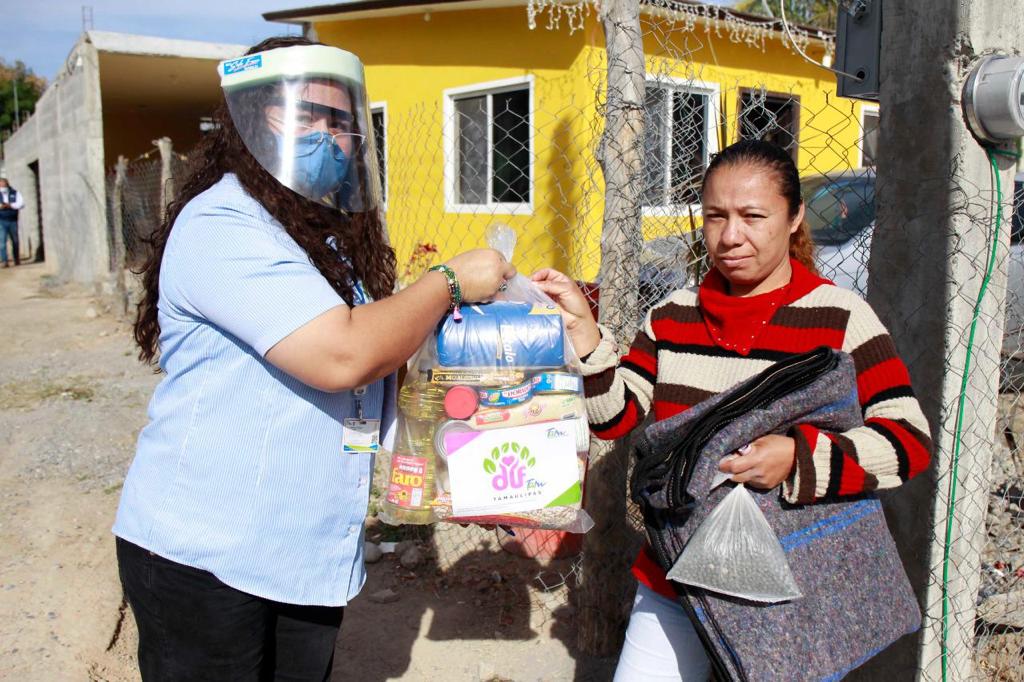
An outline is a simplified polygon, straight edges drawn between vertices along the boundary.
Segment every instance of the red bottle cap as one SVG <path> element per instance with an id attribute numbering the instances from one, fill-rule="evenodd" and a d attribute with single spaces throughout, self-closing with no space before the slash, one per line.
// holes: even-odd
<path id="1" fill-rule="evenodd" d="M 450 388 L 447 392 L 444 399 L 444 408 L 448 416 L 454 419 L 466 419 L 474 414 L 479 406 L 479 397 L 476 390 L 468 386 L 461 385 Z"/>

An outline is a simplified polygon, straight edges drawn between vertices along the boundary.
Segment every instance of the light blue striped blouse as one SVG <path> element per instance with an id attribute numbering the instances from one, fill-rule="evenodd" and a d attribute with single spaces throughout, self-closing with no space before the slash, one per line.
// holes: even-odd
<path id="1" fill-rule="evenodd" d="M 188 203 L 175 222 L 161 263 L 159 307 L 161 366 L 167 374 L 157 387 L 148 408 L 149 421 L 140 434 L 135 458 L 126 477 L 113 533 L 175 562 L 210 571 L 226 584 L 251 594 L 293 604 L 345 605 L 366 581 L 362 558 L 363 528 L 373 471 L 372 455 L 342 455 L 342 422 L 356 413 L 353 392 L 325 393 L 307 386 L 269 364 L 262 356 L 278 341 L 325 311 L 344 303 L 298 246 L 260 204 L 245 193 L 232 174 Z M 393 435 L 394 381 L 392 376 L 370 386 L 362 401 L 365 418 L 382 418 L 388 432 L 386 446 Z"/>

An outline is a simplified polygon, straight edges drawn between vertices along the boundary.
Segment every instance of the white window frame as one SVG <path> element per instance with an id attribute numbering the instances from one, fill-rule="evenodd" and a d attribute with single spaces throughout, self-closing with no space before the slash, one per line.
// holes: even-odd
<path id="1" fill-rule="evenodd" d="M 858 168 L 865 168 L 864 161 L 864 150 L 863 146 L 864 142 L 865 120 L 865 114 L 873 114 L 880 119 L 880 106 L 877 104 L 865 103 L 861 106 L 859 119 L 860 123 L 860 134 L 857 145 L 858 151 Z"/>
<path id="2" fill-rule="evenodd" d="M 668 76 L 653 76 L 648 74 L 645 82 L 648 87 L 652 85 L 674 92 L 680 92 L 705 96 L 709 100 L 705 125 L 706 147 L 704 166 L 706 168 L 712 156 L 719 151 L 719 141 L 718 136 L 720 87 L 719 83 Z M 668 204 L 656 206 L 643 207 L 642 212 L 643 217 L 685 217 L 702 215 L 702 206 L 699 202 L 691 204 Z M 668 134 L 666 138 L 665 158 L 667 163 L 671 157 L 672 134 Z M 671 177 L 670 170 L 666 167 L 666 176 L 670 182 Z M 666 106 L 671 107 L 671 98 L 666 98 Z M 670 115 L 667 120 L 671 121 Z"/>
<path id="3" fill-rule="evenodd" d="M 385 144 L 383 157 L 383 177 L 382 188 L 385 198 L 382 204 L 382 209 L 386 211 L 388 207 L 388 201 L 391 195 L 389 184 L 389 169 L 388 154 L 390 147 L 388 124 L 388 115 L 387 104 L 384 100 L 380 102 L 371 102 L 369 106 L 370 116 L 370 122 L 371 129 L 373 123 L 372 118 L 375 113 L 383 113 L 383 123 L 385 134 Z"/>
<path id="4" fill-rule="evenodd" d="M 445 194 L 445 211 L 450 213 L 532 215 L 534 211 L 534 135 L 535 130 L 534 75 L 529 75 L 504 79 L 445 89 L 443 93 L 444 190 Z M 487 98 L 488 116 L 488 158 L 487 204 L 468 204 L 458 203 L 456 190 L 457 174 L 457 145 L 455 111 L 455 101 L 467 97 L 500 94 L 504 92 L 523 89 L 524 84 L 528 90 L 528 110 L 529 122 L 528 145 L 529 162 L 528 166 L 529 194 L 528 201 L 523 203 L 491 202 L 493 171 L 491 167 L 492 147 L 491 131 L 493 119 L 492 98 Z"/>

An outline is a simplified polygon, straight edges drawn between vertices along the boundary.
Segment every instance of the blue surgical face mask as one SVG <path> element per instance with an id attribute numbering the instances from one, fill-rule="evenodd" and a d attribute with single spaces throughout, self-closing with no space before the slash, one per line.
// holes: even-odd
<path id="1" fill-rule="evenodd" d="M 315 132 L 308 135 L 294 138 L 294 158 L 293 189 L 307 197 L 317 200 L 338 189 L 345 179 L 349 165 L 349 159 L 331 137 Z M 277 144 L 282 145 L 280 136 Z"/>

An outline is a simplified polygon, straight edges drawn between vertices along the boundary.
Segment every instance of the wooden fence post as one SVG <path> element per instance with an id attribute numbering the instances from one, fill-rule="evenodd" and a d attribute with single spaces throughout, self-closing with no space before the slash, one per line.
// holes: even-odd
<path id="1" fill-rule="evenodd" d="M 161 221 L 166 214 L 167 204 L 173 199 L 175 190 L 172 162 L 173 151 L 172 140 L 166 136 L 154 141 L 154 143 L 158 148 L 161 160 L 160 190 L 160 217 Z"/>
<path id="2" fill-rule="evenodd" d="M 123 156 L 119 156 L 116 165 L 112 201 L 113 232 L 112 239 L 113 255 L 112 259 L 113 263 L 115 290 L 121 310 L 122 315 L 127 314 L 128 303 L 126 281 L 125 283 L 126 251 L 124 237 L 124 188 L 127 171 L 127 159 Z"/>
<path id="3" fill-rule="evenodd" d="M 606 39 L 607 69 L 606 123 L 597 154 L 605 180 L 605 208 L 602 235 L 599 318 L 622 340 L 631 338 L 636 328 L 639 291 L 638 278 L 642 245 L 641 224 L 642 152 L 644 122 L 645 69 L 638 0 L 604 0 L 600 5 L 600 15 Z M 585 536 L 578 615 L 579 619 L 578 642 L 585 654 L 606 657 L 618 652 L 628 611 L 628 597 L 633 583 L 628 568 L 635 543 L 630 541 L 632 534 L 627 521 L 626 484 L 629 450 L 626 442 L 610 446 L 603 444 L 593 447 L 588 482 L 587 507 L 597 526 Z"/>

